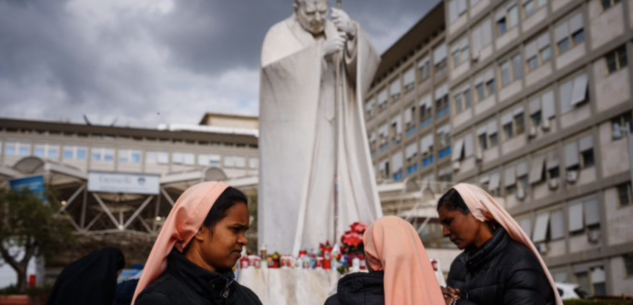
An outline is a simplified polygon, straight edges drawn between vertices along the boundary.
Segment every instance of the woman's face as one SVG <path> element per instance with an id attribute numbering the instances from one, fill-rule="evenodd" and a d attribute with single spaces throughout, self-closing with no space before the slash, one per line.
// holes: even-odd
<path id="1" fill-rule="evenodd" d="M 475 245 L 480 235 L 480 231 L 485 225 L 473 217 L 471 212 L 467 215 L 458 210 L 449 210 L 444 207 L 442 207 L 438 210 L 440 222 L 443 227 L 443 236 L 449 238 L 458 248 L 462 250 L 471 246 Z"/>
<path id="2" fill-rule="evenodd" d="M 224 270 L 232 268 L 241 256 L 242 249 L 248 242 L 245 233 L 249 228 L 249 214 L 246 203 L 237 203 L 227 211 L 227 215 L 210 230 L 203 226 L 201 233 L 206 235 L 201 245 L 201 255 L 206 264 L 214 269 L 213 271 Z"/>

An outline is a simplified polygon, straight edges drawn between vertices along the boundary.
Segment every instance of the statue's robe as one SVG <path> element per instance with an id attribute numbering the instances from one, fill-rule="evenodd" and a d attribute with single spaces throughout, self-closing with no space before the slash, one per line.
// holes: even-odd
<path id="1" fill-rule="evenodd" d="M 334 23 L 327 22 L 324 37 L 316 37 L 303 29 L 293 16 L 271 27 L 263 44 L 262 56 L 260 104 L 260 128 L 259 147 L 260 155 L 258 223 L 259 245 L 266 245 L 269 250 L 296 254 L 299 249 L 317 249 L 318 245 L 327 241 L 333 242 L 336 222 L 336 239 L 340 237 L 354 221 L 369 223 L 383 215 L 376 188 L 363 117 L 363 102 L 381 58 L 358 24 L 356 37 L 346 43 L 343 70 L 337 55 L 331 60 L 323 59 L 323 45 L 328 37 L 338 35 Z M 342 71 L 337 78 L 336 70 Z"/>

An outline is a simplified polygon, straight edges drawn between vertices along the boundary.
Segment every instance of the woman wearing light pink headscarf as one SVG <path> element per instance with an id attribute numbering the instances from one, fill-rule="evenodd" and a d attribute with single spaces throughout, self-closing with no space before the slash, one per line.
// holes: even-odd
<path id="1" fill-rule="evenodd" d="M 242 248 L 248 243 L 244 233 L 249 227 L 249 215 L 247 207 L 247 199 L 242 192 L 220 182 L 204 182 L 191 187 L 182 194 L 168 216 L 159 235 L 156 240 L 137 286 L 132 304 L 139 305 L 181 305 L 192 304 L 261 305 L 259 298 L 249 289 L 236 282 L 231 269 L 240 257 Z"/>
<path id="2" fill-rule="evenodd" d="M 369 273 L 355 273 L 345 276 L 339 281 L 337 294 L 332 296 L 326 301 L 325 305 L 442 305 L 444 302 L 437 279 L 432 266 L 417 232 L 410 223 L 398 217 L 392 216 L 387 216 L 378 220 L 367 229 L 364 234 L 364 246 Z"/>
<path id="3" fill-rule="evenodd" d="M 443 235 L 447 237 L 463 251 L 455 260 L 451 266 L 447 282 L 448 287 L 443 290 L 447 304 L 470 305 L 508 305 L 512 304 L 539 305 L 562 305 L 561 299 L 547 267 L 530 239 L 512 217 L 496 202 L 494 198 L 477 186 L 462 183 L 455 186 L 442 196 L 438 203 L 438 211 L 443 229 Z"/>

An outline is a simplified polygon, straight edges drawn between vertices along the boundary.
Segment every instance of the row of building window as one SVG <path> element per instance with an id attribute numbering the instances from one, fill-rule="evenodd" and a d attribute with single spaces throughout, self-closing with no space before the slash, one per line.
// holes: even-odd
<path id="1" fill-rule="evenodd" d="M 524 73 L 524 65 L 529 73 L 551 60 L 553 56 L 549 32 L 543 32 L 525 43 L 525 56 L 517 52 L 499 62 L 499 86 L 504 87 L 521 78 Z M 391 81 L 388 87 L 383 89 L 374 97 L 367 101 L 367 116 L 372 118 L 376 104 L 382 109 L 387 105 L 389 96 L 396 99 L 401 96 L 401 88 L 404 87 L 406 92 L 413 90 L 417 75 L 418 81 L 426 80 L 430 75 L 431 69 L 430 55 L 418 61 L 418 73 L 414 73 L 414 67 L 409 67 L 403 72 L 402 83 L 399 77 Z M 472 47 L 474 51 L 470 51 L 468 37 L 458 38 L 451 48 L 452 67 L 457 67 L 471 59 L 470 54 L 477 58 L 480 51 L 492 42 L 488 20 L 485 20 L 471 30 Z M 582 12 L 576 12 L 554 27 L 554 37 L 558 57 L 585 41 L 584 18 Z M 510 4 L 506 9 L 497 14 L 497 25 L 499 33 L 504 33 L 518 24 L 518 5 Z M 622 47 L 604 57 L 610 74 L 628 65 L 626 47 Z M 475 96 L 481 101 L 496 92 L 494 77 L 484 82 L 475 84 Z M 530 16 L 537 10 L 547 5 L 547 0 L 532 0 L 523 2 L 525 16 Z M 439 45 L 433 51 L 434 62 L 437 66 L 446 60 L 446 45 Z M 454 98 L 457 113 L 469 106 L 463 104 L 472 103 L 472 94 L 469 98 L 465 97 L 458 100 Z M 456 6 L 466 8 L 465 0 L 454 0 L 453 3 L 463 3 Z M 444 109 L 438 109 L 438 116 L 443 117 L 448 116 Z M 607 9 L 618 2 L 606 2 L 602 4 Z M 391 93 L 387 93 L 388 88 Z"/>
<path id="2" fill-rule="evenodd" d="M 518 221 L 524 232 L 529 236 L 535 244 L 564 239 L 566 232 L 571 236 L 575 236 L 585 234 L 599 234 L 599 232 L 591 232 L 599 229 L 601 220 L 600 203 L 596 198 L 589 198 L 587 199 L 575 201 L 568 204 L 566 210 L 562 209 L 550 210 L 542 212 L 537 212 L 535 218 L 524 218 Z M 595 236 L 590 236 L 595 239 L 590 242 L 597 242 L 601 239 Z"/>
<path id="3" fill-rule="evenodd" d="M 403 156 L 402 152 L 395 153 L 389 158 L 379 163 L 378 172 L 383 177 L 393 176 L 394 181 L 402 181 L 405 176 L 402 170 L 406 164 L 407 176 L 414 175 L 419 171 L 418 162 L 422 161 L 422 169 L 427 169 L 438 160 L 443 160 L 450 156 L 453 162 L 459 162 L 476 155 L 475 141 L 476 141 L 480 152 L 498 146 L 498 136 L 495 129 L 489 127 L 479 130 L 476 140 L 471 135 L 456 140 L 450 146 L 450 131 L 442 130 L 449 126 L 438 129 L 437 135 L 430 134 L 422 138 L 419 143 L 415 142 L 407 146 Z M 533 156 L 530 162 L 522 161 L 515 164 L 506 166 L 504 172 L 504 187 L 506 195 L 515 195 L 520 196 L 524 199 L 526 191 L 533 185 L 544 183 L 554 184 L 554 188 L 558 187 L 561 171 L 558 151 L 551 150 L 545 153 Z M 595 165 L 594 140 L 593 135 L 587 135 L 571 141 L 567 141 L 563 148 L 564 164 L 566 181 L 573 183 L 578 179 L 578 175 L 585 169 L 591 168 Z M 482 176 L 481 182 L 492 193 L 499 194 L 501 183 L 501 173 L 498 172 Z M 522 121 L 515 116 L 504 128 L 505 137 L 511 137 L 515 132 L 520 134 L 525 132 Z M 630 113 L 612 119 L 613 128 L 629 123 L 629 127 L 633 130 Z M 619 197 L 628 198 L 625 190 L 619 190 Z M 435 154 L 434 143 L 436 137 L 439 150 Z M 629 204 L 623 199 L 621 204 Z M 612 139 L 617 142 L 622 139 Z"/>
<path id="4" fill-rule="evenodd" d="M 405 110 L 404 116 L 407 127 L 406 137 L 414 137 L 418 130 L 423 130 L 431 126 L 434 118 L 438 120 L 448 118 L 450 114 L 450 106 L 446 86 L 440 86 L 435 92 L 436 99 L 435 104 L 435 113 L 430 102 L 430 95 L 425 95 L 421 99 L 417 116 L 415 105 Z M 561 114 L 567 113 L 580 106 L 587 101 L 588 93 L 588 73 L 580 73 L 560 83 L 557 89 Z M 488 70 L 475 79 L 474 95 L 470 87 L 464 87 L 453 94 L 453 101 L 458 114 L 472 107 L 475 101 L 480 102 L 496 92 L 494 73 Z M 545 89 L 544 91 L 528 98 L 530 105 L 530 120 L 533 126 L 540 126 L 544 116 L 549 120 L 555 117 L 555 95 L 551 94 L 552 89 Z M 500 72 L 501 84 L 505 86 L 522 77 L 523 73 L 520 55 L 517 54 L 500 63 Z M 604 59 L 610 74 L 628 65 L 628 58 L 625 45 L 605 54 Z M 513 138 L 516 134 L 522 134 L 525 129 L 523 116 L 517 116 L 511 124 L 503 123 L 505 140 Z M 380 138 L 386 138 L 390 133 L 392 138 L 397 138 L 397 141 L 392 141 L 395 145 L 399 144 L 402 131 L 402 123 L 399 116 L 393 119 L 391 132 L 388 128 L 380 128 Z M 419 117 L 420 129 L 412 122 L 415 117 Z"/>
<path id="5" fill-rule="evenodd" d="M 65 161 L 87 161 L 89 157 L 92 162 L 98 162 L 113 163 L 117 157 L 119 163 L 132 164 L 141 164 L 143 160 L 143 152 L 138 150 L 122 149 L 118 149 L 118 153 L 114 148 L 95 147 L 90 149 L 90 154 L 88 154 L 88 148 L 79 146 L 63 146 L 60 151 L 60 145 L 48 144 L 34 144 L 17 141 L 10 141 L 5 143 L 2 151 L 5 156 L 16 156 L 21 157 L 34 156 L 46 159 L 55 160 L 59 160 L 61 150 L 61 159 Z M 149 164 L 166 165 L 170 164 L 179 165 L 221 166 L 222 156 L 213 154 L 198 154 L 179 152 L 172 153 L 147 151 L 145 154 L 145 163 Z M 248 168 L 258 168 L 258 159 L 235 156 L 224 156 L 223 160 L 224 167 Z"/>
<path id="6" fill-rule="evenodd" d="M 588 100 L 588 77 L 586 73 L 580 73 L 559 84 L 558 92 L 561 113 L 565 114 L 582 105 Z M 529 116 L 530 128 L 547 127 L 556 115 L 555 96 L 554 89 L 546 88 L 545 90 L 528 98 Z M 506 141 L 525 133 L 527 127 L 523 106 L 519 106 L 503 115 L 501 119 L 501 124 L 503 132 L 503 140 Z M 480 147 L 484 150 L 494 147 L 499 143 L 499 139 L 494 122 L 490 121 L 485 124 L 490 130 L 486 132 L 478 132 Z M 469 87 L 458 92 L 454 96 L 455 104 L 458 112 L 471 107 L 473 98 Z M 433 110 L 425 106 L 430 104 L 424 102 L 425 98 L 422 98 L 420 109 L 421 130 L 431 126 L 428 119 Z M 623 48 L 621 47 L 608 54 L 605 58 L 613 55 L 617 60 L 618 66 L 621 62 L 626 66 L 626 53 L 621 56 Z M 408 125 L 415 126 L 409 122 L 415 115 L 415 106 L 406 110 L 405 117 Z M 401 131 L 396 120 L 390 136 L 398 137 Z M 436 104 L 443 108 L 446 99 L 446 95 L 440 97 Z M 380 137 L 388 137 L 387 129 L 383 129 Z M 407 132 L 407 137 L 415 136 L 417 128 L 414 132 Z M 483 87 L 478 84 L 478 88 Z"/>
<path id="7" fill-rule="evenodd" d="M 498 29 L 497 33 L 499 37 L 506 33 L 510 29 L 516 27 L 519 23 L 519 3 L 522 3 L 522 10 L 521 15 L 524 20 L 529 18 L 541 9 L 546 9 L 549 1 L 547 0 L 524 0 L 520 1 L 512 2 L 504 8 L 500 9 L 497 13 L 497 25 Z M 466 0 L 453 0 L 448 3 L 448 12 L 449 24 L 452 24 L 467 13 L 469 9 Z M 608 10 L 622 1 L 620 0 L 601 0 L 601 5 L 604 11 Z M 482 0 L 470 0 L 470 9 L 474 8 Z"/>

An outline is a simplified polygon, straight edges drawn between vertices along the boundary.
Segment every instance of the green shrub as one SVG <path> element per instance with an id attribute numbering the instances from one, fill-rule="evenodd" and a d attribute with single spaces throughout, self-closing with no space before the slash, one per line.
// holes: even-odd
<path id="1" fill-rule="evenodd" d="M 565 300 L 563 303 L 566 305 L 631 305 L 633 304 L 633 300 L 580 300 Z"/>

